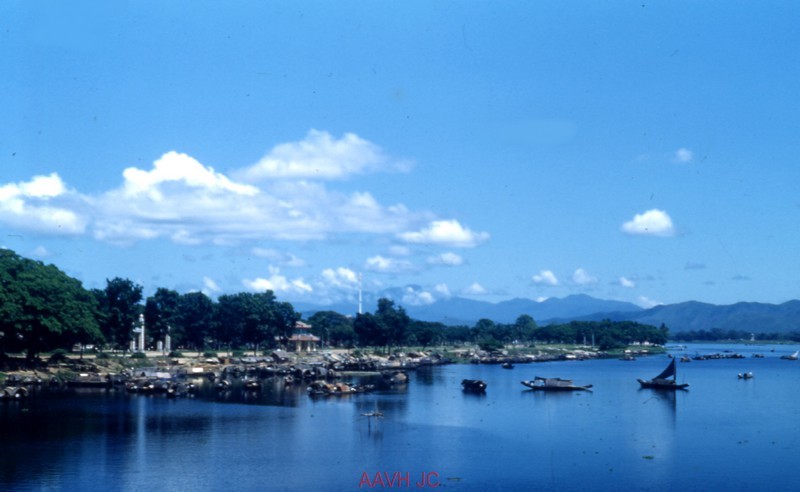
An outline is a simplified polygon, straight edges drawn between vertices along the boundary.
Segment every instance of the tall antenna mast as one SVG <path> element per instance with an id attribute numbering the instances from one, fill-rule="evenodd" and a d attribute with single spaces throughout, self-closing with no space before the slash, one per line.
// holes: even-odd
<path id="1" fill-rule="evenodd" d="M 358 290 L 358 314 L 362 314 L 362 273 L 359 273 L 358 278 L 359 283 Z"/>

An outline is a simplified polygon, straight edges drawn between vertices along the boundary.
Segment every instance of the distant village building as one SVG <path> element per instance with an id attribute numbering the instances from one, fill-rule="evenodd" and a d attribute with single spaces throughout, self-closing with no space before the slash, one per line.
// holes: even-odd
<path id="1" fill-rule="evenodd" d="M 298 352 L 310 352 L 318 350 L 320 338 L 310 333 L 311 326 L 301 321 L 297 321 L 294 327 L 294 331 L 292 335 L 288 340 L 288 349 Z"/>

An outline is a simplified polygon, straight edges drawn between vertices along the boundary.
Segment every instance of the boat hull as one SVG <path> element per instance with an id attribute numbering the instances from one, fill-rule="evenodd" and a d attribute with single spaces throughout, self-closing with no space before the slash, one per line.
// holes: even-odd
<path id="1" fill-rule="evenodd" d="M 678 390 L 685 390 L 689 385 L 688 383 L 684 383 L 680 384 L 671 382 L 657 382 L 638 379 L 638 381 L 642 388 L 673 391 Z"/>
<path id="2" fill-rule="evenodd" d="M 558 386 L 552 385 L 537 384 L 532 381 L 521 381 L 521 384 L 525 386 L 531 390 L 538 391 L 552 391 L 556 392 L 571 391 L 590 391 L 593 385 L 589 384 L 584 386 L 566 385 L 562 385 Z"/>

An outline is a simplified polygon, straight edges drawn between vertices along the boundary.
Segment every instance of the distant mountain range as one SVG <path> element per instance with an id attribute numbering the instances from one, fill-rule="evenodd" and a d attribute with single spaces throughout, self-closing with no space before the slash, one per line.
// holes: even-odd
<path id="1" fill-rule="evenodd" d="M 552 298 L 539 302 L 528 299 L 514 299 L 497 303 L 492 303 L 455 297 L 420 306 L 406 306 L 399 302 L 412 318 L 425 321 L 440 322 L 449 325 L 463 325 L 472 326 L 480 319 L 485 318 L 500 323 L 512 323 L 522 314 L 530 315 L 540 325 L 578 320 L 585 321 L 609 319 L 616 321 L 628 320 L 658 326 L 663 323 L 674 333 L 683 331 L 720 329 L 746 331 L 754 333 L 800 331 L 800 300 L 794 300 L 779 304 L 744 302 L 728 305 L 716 305 L 692 301 L 644 309 L 632 303 L 599 299 L 584 294 L 568 296 L 564 298 Z M 330 310 L 346 314 L 352 314 L 353 306 L 349 305 L 331 306 L 295 305 L 296 309 L 307 316 L 321 310 Z M 371 303 L 365 310 L 373 310 Z"/>

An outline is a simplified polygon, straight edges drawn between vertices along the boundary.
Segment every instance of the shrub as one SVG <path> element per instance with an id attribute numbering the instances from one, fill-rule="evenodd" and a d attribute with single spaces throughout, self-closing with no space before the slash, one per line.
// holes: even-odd
<path id="1" fill-rule="evenodd" d="M 59 348 L 59 349 L 54 350 L 49 359 L 49 362 L 62 362 L 68 360 L 67 351 L 63 349 Z"/>
<path id="2" fill-rule="evenodd" d="M 143 352 L 134 352 L 131 356 L 132 359 L 143 359 L 147 358 L 146 354 Z"/>
<path id="3" fill-rule="evenodd" d="M 111 357 L 111 355 L 105 352 L 100 352 L 96 355 L 96 359 L 110 359 Z"/>
<path id="4" fill-rule="evenodd" d="M 183 357 L 183 354 L 179 351 L 172 351 L 167 355 L 170 357 L 174 358 L 179 357 Z"/>

